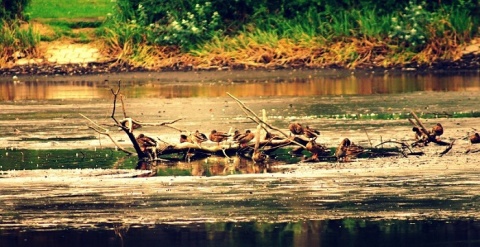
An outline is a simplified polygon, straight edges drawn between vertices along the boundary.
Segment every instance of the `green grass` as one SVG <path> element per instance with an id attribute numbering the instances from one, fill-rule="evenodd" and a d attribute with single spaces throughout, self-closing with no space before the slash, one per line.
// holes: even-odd
<path id="1" fill-rule="evenodd" d="M 64 18 L 66 19 L 89 18 L 102 18 L 113 11 L 114 2 L 110 0 L 72 0 L 68 1 L 48 0 L 32 0 L 30 5 L 27 7 L 26 12 L 30 19 Z"/>

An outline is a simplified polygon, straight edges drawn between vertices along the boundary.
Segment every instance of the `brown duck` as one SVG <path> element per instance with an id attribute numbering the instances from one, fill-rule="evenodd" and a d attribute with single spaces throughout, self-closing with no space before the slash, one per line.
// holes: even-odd
<path id="1" fill-rule="evenodd" d="M 417 127 L 413 127 L 412 130 L 415 134 L 415 140 L 424 140 L 425 138 L 425 134 Z"/>
<path id="2" fill-rule="evenodd" d="M 143 152 L 149 147 L 156 147 L 157 142 L 152 138 L 144 135 L 145 134 L 141 134 L 137 136 L 136 140 L 142 152 Z"/>
<path id="3" fill-rule="evenodd" d="M 436 136 L 440 136 L 442 135 L 444 131 L 443 126 L 439 123 L 437 123 L 433 128 L 432 126 L 432 130 L 431 133 Z"/>
<path id="4" fill-rule="evenodd" d="M 355 157 L 364 152 L 364 148 L 355 144 L 352 142 L 347 138 L 345 138 L 340 144 L 335 153 L 335 155 L 339 161 L 341 161 L 339 160 L 345 161 L 350 157 Z"/>
<path id="5" fill-rule="evenodd" d="M 469 139 L 472 145 L 473 144 L 480 143 L 480 135 L 477 133 L 475 133 L 469 137 Z"/>
<path id="6" fill-rule="evenodd" d="M 180 143 L 188 142 L 189 143 L 193 143 L 193 139 L 192 141 L 191 138 L 189 136 L 182 134 L 180 136 Z"/>
<path id="7" fill-rule="evenodd" d="M 356 143 L 351 142 L 351 143 L 348 147 L 346 151 L 346 156 L 349 157 L 356 157 L 365 151 L 363 147 L 360 146 L 355 144 Z"/>
<path id="8" fill-rule="evenodd" d="M 235 130 L 234 133 L 233 138 L 232 136 L 233 141 L 237 141 L 240 136 L 243 135 L 239 130 Z"/>
<path id="9" fill-rule="evenodd" d="M 337 148 L 335 152 L 335 156 L 336 156 L 338 161 L 343 160 L 345 159 L 347 152 L 346 153 L 348 146 L 352 145 L 351 144 L 351 141 L 347 138 L 343 139 Z"/>
<path id="10" fill-rule="evenodd" d="M 316 143 L 315 140 L 310 140 L 305 146 L 308 151 L 312 153 L 312 155 L 311 159 L 316 160 L 318 160 L 318 156 L 329 155 L 329 152 L 328 152 L 326 147 L 323 146 Z"/>
<path id="11" fill-rule="evenodd" d="M 300 135 L 304 134 L 304 130 L 303 126 L 299 123 L 290 123 L 288 129 L 289 127 L 290 132 L 294 135 Z"/>
<path id="12" fill-rule="evenodd" d="M 218 142 L 217 143 L 219 146 L 221 141 L 222 142 L 228 139 L 231 135 L 227 134 L 228 133 L 221 132 L 214 130 L 212 130 L 210 135 L 209 136 L 210 141 L 214 142 Z"/>
<path id="13" fill-rule="evenodd" d="M 199 145 L 204 142 L 208 140 L 207 136 L 206 135 L 202 133 L 197 130 L 196 131 L 196 132 L 190 135 L 190 138 L 193 142 L 198 144 Z"/>
<path id="14" fill-rule="evenodd" d="M 239 142 L 240 146 L 243 147 L 244 147 L 251 141 L 255 138 L 255 134 L 250 131 L 251 130 L 246 130 L 246 132 L 237 136 L 237 137 L 236 141 Z"/>

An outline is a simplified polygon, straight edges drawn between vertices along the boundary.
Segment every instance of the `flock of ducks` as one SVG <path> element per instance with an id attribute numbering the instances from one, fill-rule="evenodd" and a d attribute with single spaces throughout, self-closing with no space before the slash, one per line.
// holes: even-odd
<path id="1" fill-rule="evenodd" d="M 255 138 L 255 134 L 249 130 L 247 130 L 243 133 L 237 130 L 232 134 L 215 130 L 212 130 L 208 136 L 202 133 L 197 130 L 197 131 L 188 135 L 184 134 L 180 135 L 180 143 L 186 142 L 196 144 L 201 147 L 201 143 L 208 141 L 215 142 L 219 146 L 223 142 L 231 138 L 234 142 L 238 143 L 240 148 L 245 148 Z M 311 160 L 318 160 L 318 156 L 330 156 L 330 150 L 323 145 L 316 143 L 316 139 L 320 135 L 319 131 L 307 125 L 303 126 L 302 124 L 296 122 L 289 124 L 288 128 L 290 132 L 294 137 L 301 137 L 300 140 L 305 140 L 305 149 L 312 153 Z M 340 143 L 336 149 L 334 154 L 338 161 L 347 161 L 351 158 L 355 158 L 366 150 L 364 148 L 356 144 L 347 138 L 345 138 Z M 438 141 L 438 138 L 444 133 L 443 126 L 438 122 L 431 130 L 427 131 L 427 134 L 416 127 L 412 129 L 415 134 L 416 141 L 423 141 L 426 143 L 430 141 Z M 141 133 L 136 139 L 143 152 L 149 147 L 153 148 L 156 147 L 157 143 L 153 138 L 148 137 Z M 475 133 L 468 138 L 472 144 L 476 143 L 480 143 L 480 135 Z M 267 138 L 272 138 L 273 134 L 267 133 Z"/>
<path id="2" fill-rule="evenodd" d="M 330 155 L 330 151 L 323 145 L 317 144 L 315 140 L 321 133 L 317 130 L 312 128 L 307 125 L 305 127 L 298 123 L 290 123 L 289 128 L 290 132 L 294 135 L 304 135 L 308 140 L 305 146 L 308 151 L 312 153 L 311 160 L 318 160 L 318 156 L 326 156 Z M 337 161 L 347 161 L 351 158 L 356 157 L 366 150 L 362 147 L 357 145 L 353 142 L 346 138 L 341 141 L 341 142 L 335 151 L 335 156 L 337 159 Z"/>

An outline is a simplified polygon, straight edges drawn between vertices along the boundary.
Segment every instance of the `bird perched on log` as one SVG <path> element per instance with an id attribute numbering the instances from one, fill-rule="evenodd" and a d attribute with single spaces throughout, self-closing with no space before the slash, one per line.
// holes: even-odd
<path id="1" fill-rule="evenodd" d="M 255 138 L 255 134 L 250 131 L 251 130 L 246 130 L 246 132 L 237 136 L 236 139 L 236 140 L 242 148 L 243 147 L 244 147 L 251 141 Z"/>
<path id="2" fill-rule="evenodd" d="M 206 135 L 202 133 L 197 130 L 195 130 L 197 131 L 189 136 L 191 137 L 189 137 L 191 140 L 199 145 L 204 142 L 208 140 L 208 137 Z"/>
<path id="3" fill-rule="evenodd" d="M 472 145 L 473 144 L 480 143 L 480 135 L 477 133 L 475 133 L 469 137 L 469 139 Z"/>
<path id="4" fill-rule="evenodd" d="M 304 134 L 304 130 L 303 126 L 299 123 L 290 123 L 288 129 L 289 127 L 290 132 L 294 135 L 300 135 Z"/>
<path id="5" fill-rule="evenodd" d="M 360 146 L 355 144 L 356 143 L 351 142 L 351 143 L 348 147 L 346 151 L 346 156 L 349 157 L 356 157 L 365 151 L 363 147 Z"/>
<path id="6" fill-rule="evenodd" d="M 432 127 L 431 134 L 435 136 L 436 137 L 440 136 L 442 135 L 444 131 L 443 126 L 439 123 L 436 124 L 436 125 Z"/>
<path id="7" fill-rule="evenodd" d="M 328 149 L 325 146 L 317 144 L 315 141 L 316 140 L 310 140 L 305 146 L 308 151 L 312 153 L 312 155 L 311 159 L 314 160 L 318 160 L 318 156 L 322 156 L 329 155 L 330 153 Z"/>
<path id="8" fill-rule="evenodd" d="M 181 134 L 180 137 L 180 143 L 184 143 L 186 142 L 190 143 L 194 143 L 192 139 L 188 136 L 184 134 Z"/>
<path id="9" fill-rule="evenodd" d="M 157 143 L 153 138 L 143 135 L 145 134 L 141 134 L 137 136 L 136 140 L 142 152 L 145 152 L 146 149 L 150 147 L 156 147 Z"/>
<path id="10" fill-rule="evenodd" d="M 347 138 L 345 138 L 340 144 L 337 149 L 335 153 L 335 155 L 339 161 L 341 161 L 339 160 L 345 161 L 350 157 L 355 157 L 364 152 L 364 148 L 355 144 L 352 142 Z"/>
<path id="11" fill-rule="evenodd" d="M 423 140 L 425 136 L 425 135 L 419 128 L 415 126 L 415 127 L 412 128 L 412 131 L 415 132 L 415 140 L 420 141 L 418 140 Z"/>
<path id="12" fill-rule="evenodd" d="M 320 132 L 318 130 L 311 128 L 307 125 L 303 130 L 304 130 L 304 134 L 307 138 L 315 140 L 318 136 L 319 134 L 320 136 Z"/>
<path id="13" fill-rule="evenodd" d="M 200 146 L 201 146 L 201 143 L 207 141 L 208 139 L 206 135 L 196 130 L 196 132 L 187 136 L 188 135 L 181 134 L 180 137 L 180 143 L 182 143 L 187 142 L 196 144 Z"/>
<path id="14" fill-rule="evenodd" d="M 235 130 L 234 133 L 233 137 L 232 135 L 232 140 L 235 141 L 237 141 L 239 136 L 243 135 L 241 134 L 239 130 Z"/>
<path id="15" fill-rule="evenodd" d="M 119 122 L 125 128 L 131 133 L 132 133 L 134 129 L 137 129 L 142 127 L 142 125 L 138 122 L 135 120 L 131 118 L 126 118 Z"/>
<path id="16" fill-rule="evenodd" d="M 217 143 L 219 146 L 221 141 L 222 142 L 228 139 L 231 135 L 227 134 L 228 133 L 221 132 L 214 130 L 212 130 L 210 136 L 209 134 L 209 139 L 213 142 L 217 142 Z"/>

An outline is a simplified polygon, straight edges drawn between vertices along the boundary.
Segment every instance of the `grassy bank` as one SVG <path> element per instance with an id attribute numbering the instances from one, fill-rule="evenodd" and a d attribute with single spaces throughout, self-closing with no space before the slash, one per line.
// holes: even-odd
<path id="1" fill-rule="evenodd" d="M 108 13 L 112 13 L 114 5 L 114 2 L 110 0 L 75 0 L 67 1 L 45 0 L 32 0 L 30 4 L 25 11 L 28 18 L 33 20 L 46 19 L 86 19 L 90 18 L 95 19 L 104 19 Z"/>
<path id="2" fill-rule="evenodd" d="M 26 11 L 31 21 L 39 21 L 49 26 L 54 34 L 40 36 L 42 40 L 49 41 L 66 37 L 82 42 L 88 42 L 94 39 L 103 41 L 107 52 L 116 56 L 120 62 L 140 67 L 173 69 L 181 67 L 212 68 L 222 67 L 243 68 L 323 67 L 336 66 L 351 68 L 364 67 L 388 67 L 411 63 L 427 64 L 440 60 L 455 60 L 461 57 L 461 47 L 477 36 L 479 20 L 471 6 L 478 6 L 477 1 L 463 1 L 459 4 L 452 2 L 448 5 L 399 1 L 387 1 L 385 9 L 374 1 L 361 4 L 354 1 L 349 4 L 339 5 L 334 1 L 326 1 L 325 6 L 316 5 L 311 2 L 302 2 L 281 3 L 278 7 L 270 5 L 273 1 L 255 3 L 245 2 L 245 6 L 238 6 L 236 1 L 162 1 L 152 0 L 148 6 L 143 5 L 143 0 L 132 1 L 120 0 L 116 3 L 106 0 L 85 1 L 81 0 L 59 3 L 52 0 L 46 1 L 33 0 Z M 85 27 L 94 28 L 95 38 L 88 38 L 71 30 Z"/>

